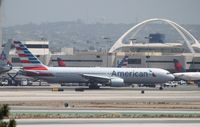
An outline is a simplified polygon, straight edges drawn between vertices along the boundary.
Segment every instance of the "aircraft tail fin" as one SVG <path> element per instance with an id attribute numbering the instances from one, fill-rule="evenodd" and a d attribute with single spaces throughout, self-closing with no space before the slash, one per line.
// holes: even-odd
<path id="1" fill-rule="evenodd" d="M 0 64 L 1 66 L 5 65 L 9 65 L 7 64 L 11 65 L 9 64 L 10 62 L 8 60 L 9 52 L 11 48 L 12 41 L 10 39 L 5 45 L 4 49 L 3 49 L 1 54 L 0 55 Z"/>
<path id="2" fill-rule="evenodd" d="M 63 59 L 62 61 L 62 59 L 58 57 L 57 60 L 59 68 L 60 67 L 66 67 L 66 65 L 64 61 Z"/>
<path id="3" fill-rule="evenodd" d="M 174 59 L 174 63 L 175 71 L 178 72 L 185 72 L 187 70 L 184 69 L 182 64 L 176 59 Z"/>
<path id="4" fill-rule="evenodd" d="M 14 44 L 16 48 L 17 53 L 20 59 L 20 61 L 22 65 L 24 70 L 48 70 L 48 67 L 43 64 L 36 56 L 32 54 L 26 46 L 19 41 L 14 41 Z"/>
<path id="5" fill-rule="evenodd" d="M 129 56 L 125 55 L 122 60 L 121 60 L 117 66 L 117 67 L 121 68 L 119 67 L 127 67 L 128 65 L 128 57 Z"/>

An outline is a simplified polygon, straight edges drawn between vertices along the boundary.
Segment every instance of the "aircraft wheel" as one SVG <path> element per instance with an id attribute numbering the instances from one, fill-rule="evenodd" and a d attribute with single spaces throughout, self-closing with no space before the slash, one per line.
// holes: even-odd
<path id="1" fill-rule="evenodd" d="M 159 87 L 159 90 L 163 90 L 163 87 Z"/>
<path id="2" fill-rule="evenodd" d="M 96 84 L 91 84 L 90 86 L 89 84 L 89 89 L 99 89 L 100 87 Z"/>

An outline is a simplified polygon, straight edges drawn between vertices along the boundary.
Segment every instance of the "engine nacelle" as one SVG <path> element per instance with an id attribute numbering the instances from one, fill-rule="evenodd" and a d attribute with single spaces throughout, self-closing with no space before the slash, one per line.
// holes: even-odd
<path id="1" fill-rule="evenodd" d="M 120 87 L 125 86 L 124 79 L 120 78 L 114 78 L 110 80 L 111 87 Z"/>

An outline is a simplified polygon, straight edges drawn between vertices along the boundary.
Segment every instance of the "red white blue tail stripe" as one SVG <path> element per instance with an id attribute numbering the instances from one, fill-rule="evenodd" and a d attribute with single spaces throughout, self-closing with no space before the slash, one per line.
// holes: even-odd
<path id="1" fill-rule="evenodd" d="M 14 41 L 14 44 L 16 48 L 17 53 L 20 59 L 20 63 L 21 62 L 24 69 L 27 70 L 47 70 L 47 67 L 41 63 L 41 61 L 30 52 L 26 46 L 19 41 Z"/>

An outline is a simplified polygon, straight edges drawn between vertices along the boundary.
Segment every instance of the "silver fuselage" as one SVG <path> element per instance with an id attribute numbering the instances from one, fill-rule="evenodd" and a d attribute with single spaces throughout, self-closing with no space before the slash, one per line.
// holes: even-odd
<path id="1" fill-rule="evenodd" d="M 200 80 L 200 72 L 181 72 L 179 73 L 174 73 L 173 75 L 177 78 L 184 80 L 194 80 L 192 81 Z"/>
<path id="2" fill-rule="evenodd" d="M 93 67 L 48 67 L 47 66 L 48 70 L 45 70 L 37 71 L 37 73 L 43 73 L 43 76 L 39 76 L 38 78 L 46 81 L 50 83 L 82 83 L 87 82 L 89 81 L 82 76 L 82 75 L 86 74 L 90 74 L 94 75 L 112 77 L 118 77 L 123 79 L 124 81 L 124 83 L 135 83 L 146 84 L 163 83 L 174 79 L 174 77 L 172 74 L 165 70 L 156 68 L 111 68 Z M 49 76 L 45 76 L 45 72 L 47 75 Z"/>

